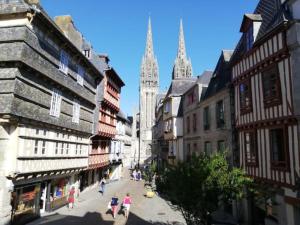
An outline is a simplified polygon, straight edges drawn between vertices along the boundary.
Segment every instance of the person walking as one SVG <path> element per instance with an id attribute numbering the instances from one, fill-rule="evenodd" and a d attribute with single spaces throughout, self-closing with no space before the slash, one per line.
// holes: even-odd
<path id="1" fill-rule="evenodd" d="M 106 181 L 104 177 L 103 177 L 100 182 L 100 191 L 102 194 L 103 196 L 104 194 L 106 183 Z"/>
<path id="2" fill-rule="evenodd" d="M 125 212 L 125 217 L 128 218 L 129 214 L 130 206 L 132 203 L 132 201 L 129 193 L 128 192 L 123 200 L 123 205 Z"/>
<path id="3" fill-rule="evenodd" d="M 111 207 L 113 218 L 117 217 L 116 216 L 117 211 L 118 207 L 118 198 L 116 194 L 117 193 L 115 193 L 111 200 Z"/>
<path id="4" fill-rule="evenodd" d="M 140 181 L 142 179 L 141 170 L 138 170 L 137 173 L 137 180 Z"/>
<path id="5" fill-rule="evenodd" d="M 132 173 L 133 179 L 134 180 L 136 181 L 137 179 L 137 172 L 135 168 Z"/>
<path id="6" fill-rule="evenodd" d="M 75 192 L 75 187 L 73 186 L 69 192 L 68 201 L 68 207 L 69 209 L 73 209 L 74 205 L 75 197 L 74 198 Z"/>

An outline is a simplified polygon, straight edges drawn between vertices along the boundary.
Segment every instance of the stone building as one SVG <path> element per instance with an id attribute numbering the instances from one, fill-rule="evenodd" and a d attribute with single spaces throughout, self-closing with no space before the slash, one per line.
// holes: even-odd
<path id="1" fill-rule="evenodd" d="M 10 219 L 17 225 L 37 216 L 43 211 L 50 211 L 66 203 L 68 190 L 71 186 L 75 187 L 77 192 L 80 181 L 79 172 L 87 167 L 88 161 L 89 138 L 93 133 L 95 102 L 97 84 L 103 77 L 99 71 L 82 53 L 80 47 L 82 37 L 78 31 L 73 27 L 72 40 L 67 37 L 39 5 L 32 5 L 23 0 L 0 0 L 0 7 L 0 79 L 0 203 L 0 224 L 8 224 Z M 78 41 L 79 45 L 71 40 Z"/>
<path id="2" fill-rule="evenodd" d="M 153 127 L 153 151 L 152 149 L 153 158 L 157 161 L 159 166 L 164 167 L 166 164 L 168 160 L 168 153 L 169 151 L 168 142 L 164 140 L 164 133 L 165 129 L 163 117 L 163 109 L 164 111 L 163 103 L 165 96 L 165 94 L 158 94 L 157 97 L 156 101 L 155 116 L 155 124 Z"/>
<path id="3" fill-rule="evenodd" d="M 184 151 L 183 160 L 188 160 L 194 152 L 197 156 L 200 153 L 202 137 L 201 128 L 202 123 L 200 115 L 200 109 L 199 105 L 204 95 L 212 75 L 212 71 L 205 71 L 202 75 L 198 77 L 194 84 L 185 92 L 182 98 L 183 110 L 183 121 Z"/>
<path id="4" fill-rule="evenodd" d="M 183 78 L 181 79 L 176 79 L 172 81 L 167 93 L 164 99 L 163 104 L 163 111 L 164 131 L 164 139 L 168 146 L 168 163 L 175 164 L 179 161 L 184 161 L 183 137 L 183 107 L 182 96 L 190 87 L 194 85 L 196 78 Z"/>
<path id="5" fill-rule="evenodd" d="M 149 17 L 147 37 L 145 53 L 142 59 L 140 79 L 140 117 L 139 124 L 140 124 L 139 131 L 139 150 L 138 163 L 142 163 L 147 159 L 151 158 L 152 134 L 152 126 L 154 125 L 155 115 L 155 105 L 156 95 L 158 94 L 159 84 L 158 65 L 157 60 L 154 54 L 152 35 L 151 21 Z"/>
<path id="6" fill-rule="evenodd" d="M 299 63 L 300 59 L 300 26 L 299 22 L 300 16 L 300 0 L 260 0 L 253 14 L 245 14 L 240 29 L 242 36 L 236 47 L 231 60 L 233 81 L 235 97 L 235 121 L 238 134 L 240 161 L 240 165 L 246 172 L 261 187 L 260 195 L 249 196 L 243 205 L 242 215 L 244 215 L 248 224 L 286 224 L 293 225 L 300 224 L 300 216 L 299 179 L 300 175 L 299 160 L 299 129 L 300 101 L 299 97 L 300 77 Z"/>
<path id="7" fill-rule="evenodd" d="M 202 95 L 201 100 L 198 104 L 196 111 L 193 112 L 193 115 L 189 114 L 185 114 L 185 145 L 188 152 L 198 151 L 209 155 L 218 151 L 223 151 L 227 150 L 231 153 L 232 139 L 231 135 L 232 131 L 232 124 L 231 120 L 232 112 L 230 94 L 230 88 L 231 76 L 230 69 L 228 66 L 232 51 L 227 51 L 223 50 L 213 73 L 210 74 L 211 78 L 206 89 L 205 90 Z M 196 133 L 198 136 L 198 141 L 194 140 L 194 142 L 187 133 L 189 126 L 190 128 L 190 133 Z M 187 93 L 187 101 L 191 101 L 192 96 Z"/>

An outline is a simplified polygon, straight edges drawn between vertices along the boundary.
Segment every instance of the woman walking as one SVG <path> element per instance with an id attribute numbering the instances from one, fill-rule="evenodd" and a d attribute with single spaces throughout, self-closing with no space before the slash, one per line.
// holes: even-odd
<path id="1" fill-rule="evenodd" d="M 125 217 L 128 218 L 129 214 L 130 206 L 132 203 L 132 201 L 129 193 L 128 192 L 123 200 L 123 206 L 125 210 Z"/>
<path id="2" fill-rule="evenodd" d="M 68 205 L 69 209 L 73 209 L 74 205 L 74 203 L 75 197 L 74 199 L 75 191 L 75 187 L 73 186 L 69 192 L 68 203 Z"/>
<path id="3" fill-rule="evenodd" d="M 115 193 L 111 200 L 110 205 L 111 203 L 111 207 L 113 218 L 115 218 L 117 212 L 118 204 L 118 198 L 116 194 Z"/>

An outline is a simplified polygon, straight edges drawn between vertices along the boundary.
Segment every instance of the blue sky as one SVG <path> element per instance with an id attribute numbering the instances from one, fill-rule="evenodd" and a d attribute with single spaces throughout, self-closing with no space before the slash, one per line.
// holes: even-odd
<path id="1" fill-rule="evenodd" d="M 121 108 L 126 114 L 131 115 L 133 107 L 138 108 L 138 98 L 140 65 L 145 46 L 148 17 L 151 14 L 154 48 L 159 66 L 160 88 L 163 92 L 170 83 L 173 65 L 177 50 L 178 42 L 179 22 L 182 17 L 183 22 L 187 53 L 191 57 L 194 75 L 200 75 L 205 69 L 214 69 L 222 49 L 233 49 L 240 36 L 239 30 L 242 19 L 244 13 L 253 12 L 258 0 L 213 0 L 207 1 L 191 0 L 85 0 L 41 0 L 43 6 L 51 17 L 70 14 L 73 18 L 75 25 L 92 44 L 95 50 L 100 53 L 109 53 L 111 64 L 116 70 L 127 85 L 122 89 L 121 102 Z"/>

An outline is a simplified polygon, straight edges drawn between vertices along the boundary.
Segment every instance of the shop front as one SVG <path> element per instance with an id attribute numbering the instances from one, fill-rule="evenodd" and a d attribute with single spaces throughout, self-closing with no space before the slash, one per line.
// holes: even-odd
<path id="1" fill-rule="evenodd" d="M 47 210 L 50 211 L 51 211 L 61 207 L 67 204 L 68 192 L 70 188 L 69 178 L 68 177 L 64 177 L 59 179 L 53 180 L 49 183 L 50 189 L 50 191 L 48 201 L 50 200 L 50 209 Z"/>
<path id="2" fill-rule="evenodd" d="M 15 225 L 23 224 L 36 218 L 39 217 L 40 213 L 40 189 L 41 185 L 42 184 L 38 183 L 36 184 L 32 184 L 25 186 L 20 187 L 16 186 L 14 190 L 14 192 L 12 192 L 12 201 L 11 199 L 12 207 L 12 217 L 11 215 L 12 224 Z"/>

